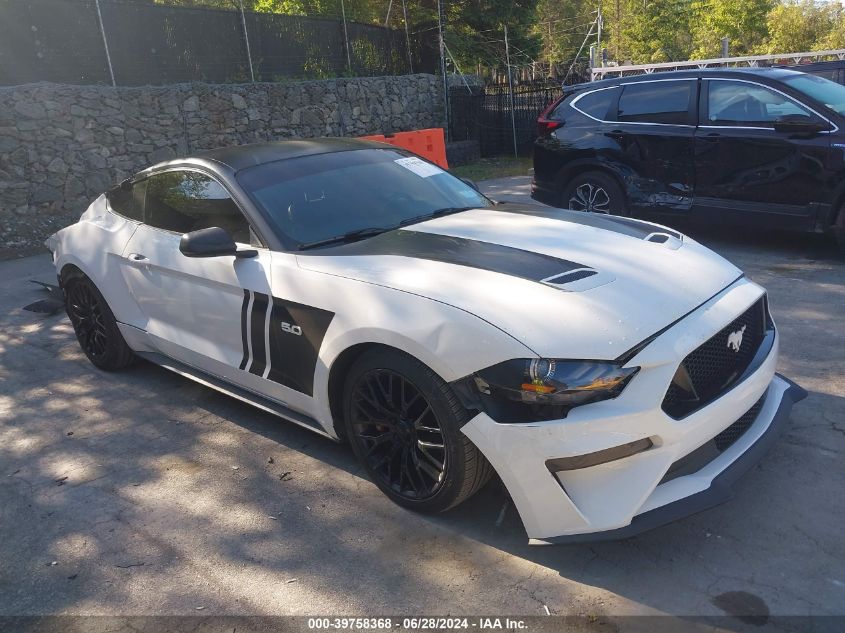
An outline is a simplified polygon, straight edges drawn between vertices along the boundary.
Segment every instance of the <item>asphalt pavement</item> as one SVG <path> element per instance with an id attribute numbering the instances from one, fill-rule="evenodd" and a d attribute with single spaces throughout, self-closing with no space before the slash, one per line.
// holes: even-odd
<path id="1" fill-rule="evenodd" d="M 54 278 L 47 254 L 0 263 L 0 615 L 75 614 L 128 615 L 273 614 L 565 614 L 595 616 L 628 614 L 729 615 L 737 627 L 768 622 L 771 615 L 845 615 L 845 264 L 827 239 L 814 236 L 740 233 L 724 229 L 692 234 L 743 268 L 751 278 L 767 287 L 782 340 L 779 371 L 808 389 L 810 396 L 794 408 L 790 427 L 768 456 L 737 485 L 735 498 L 727 504 L 624 542 L 530 548 L 517 514 L 495 481 L 469 502 L 444 516 L 423 517 L 394 506 L 363 474 L 348 449 L 145 362 L 119 373 L 100 373 L 82 356 L 65 314 L 45 315 L 21 309 L 46 294 L 29 280 Z M 527 178 L 517 177 L 482 183 L 484 189 L 503 199 L 526 199 Z"/>

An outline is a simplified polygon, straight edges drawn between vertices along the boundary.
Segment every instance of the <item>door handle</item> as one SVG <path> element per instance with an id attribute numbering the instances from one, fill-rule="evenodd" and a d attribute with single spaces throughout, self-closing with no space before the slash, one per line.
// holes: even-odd
<path id="1" fill-rule="evenodd" d="M 606 132 L 606 136 L 616 139 L 620 139 L 627 136 L 627 132 L 622 130 L 616 129 Z"/>

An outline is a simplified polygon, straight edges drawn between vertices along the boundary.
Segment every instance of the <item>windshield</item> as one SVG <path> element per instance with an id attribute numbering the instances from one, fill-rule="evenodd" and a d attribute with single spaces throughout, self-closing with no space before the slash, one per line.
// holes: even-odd
<path id="1" fill-rule="evenodd" d="M 818 76 L 807 74 L 803 74 L 783 79 L 784 83 L 821 103 L 838 114 L 845 116 L 845 86 L 839 84 L 824 78 Z"/>
<path id="2" fill-rule="evenodd" d="M 242 187 L 267 216 L 286 248 L 293 250 L 318 245 L 342 236 L 364 238 L 383 230 L 390 230 L 415 219 L 451 210 L 491 206 L 492 202 L 465 183 L 442 169 L 401 150 L 383 149 L 363 149 L 309 156 L 272 162 L 244 170 L 236 176 Z"/>

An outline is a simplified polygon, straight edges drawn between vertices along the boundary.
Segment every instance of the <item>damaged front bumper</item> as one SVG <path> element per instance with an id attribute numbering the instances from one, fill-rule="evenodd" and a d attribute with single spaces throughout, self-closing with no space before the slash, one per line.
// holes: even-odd
<path id="1" fill-rule="evenodd" d="M 746 281 L 733 285 L 649 343 L 629 363 L 642 369 L 617 398 L 572 409 L 565 419 L 520 423 L 499 423 L 483 412 L 476 415 L 461 429 L 493 465 L 508 490 L 532 544 L 561 543 L 624 538 L 705 509 L 731 498 L 730 485 L 759 460 L 787 422 L 792 405 L 807 395 L 803 389 L 776 373 L 779 340 L 775 332 L 768 352 L 743 379 L 707 405 L 678 420 L 663 412 L 661 403 L 680 360 L 760 299 L 762 288 Z M 735 433 L 730 442 L 709 452 L 705 449 L 724 433 Z"/>

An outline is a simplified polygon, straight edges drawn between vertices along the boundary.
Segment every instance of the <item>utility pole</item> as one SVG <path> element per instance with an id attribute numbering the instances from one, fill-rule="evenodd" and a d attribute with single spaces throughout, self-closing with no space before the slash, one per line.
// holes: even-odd
<path id="1" fill-rule="evenodd" d="M 601 50 L 602 29 L 603 25 L 603 21 L 601 9 L 601 5 L 599 5 L 597 11 L 597 30 L 596 51 L 600 52 Z"/>
<path id="2" fill-rule="evenodd" d="M 619 44 L 620 36 L 621 14 L 620 0 L 616 0 L 615 12 L 614 19 L 614 24 L 615 36 L 614 40 L 615 46 L 615 58 L 619 61 Z"/>
<path id="3" fill-rule="evenodd" d="M 507 24 L 504 24 L 504 37 L 506 52 L 507 76 L 508 80 L 509 94 L 510 110 L 513 142 L 514 156 L 518 159 L 518 154 L 515 124 L 515 114 L 513 90 L 512 74 L 509 53 L 509 45 Z"/>
<path id="4" fill-rule="evenodd" d="M 444 17 L 442 0 L 437 0 L 439 45 L 441 74 L 444 96 L 444 115 L 446 128 L 445 133 L 446 140 L 450 140 L 449 109 L 449 92 L 446 68 L 446 54 L 444 34 Z"/>

